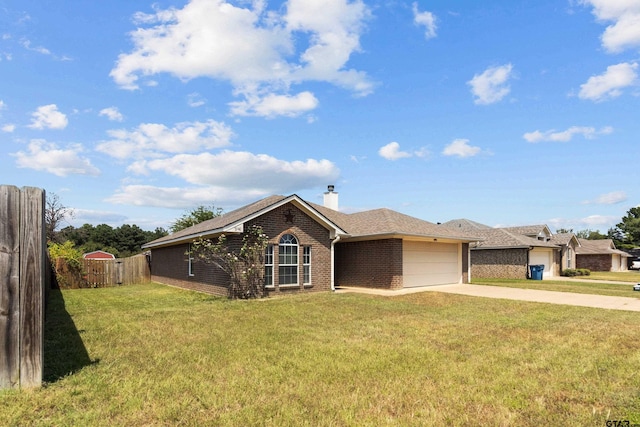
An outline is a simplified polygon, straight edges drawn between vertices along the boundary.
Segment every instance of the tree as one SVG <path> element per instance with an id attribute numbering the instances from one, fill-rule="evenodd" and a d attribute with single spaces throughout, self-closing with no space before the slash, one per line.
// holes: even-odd
<path id="1" fill-rule="evenodd" d="M 574 233 L 573 229 L 567 229 L 561 228 L 556 230 L 556 234 L 561 234 Z"/>
<path id="2" fill-rule="evenodd" d="M 590 240 L 598 240 L 607 239 L 608 237 L 607 235 L 603 234 L 597 230 L 584 229 L 586 230 L 581 230 L 575 233 L 576 237 L 583 239 Z"/>
<path id="3" fill-rule="evenodd" d="M 616 225 L 617 231 L 621 232 L 623 237 L 622 246 L 629 248 L 640 246 L 640 207 L 633 207 L 627 211 L 627 214 L 623 217 L 621 222 Z"/>
<path id="4" fill-rule="evenodd" d="M 72 284 L 67 282 L 67 280 L 64 271 L 68 271 L 76 279 L 71 281 L 81 281 L 83 270 L 83 260 L 82 251 L 76 247 L 72 241 L 68 240 L 61 244 L 49 241 L 48 245 L 49 257 L 52 267 L 56 275 L 56 280 L 59 286 L 68 287 Z M 58 263 L 59 258 L 64 260 L 63 264 Z M 62 272 L 57 269 L 62 267 Z"/>
<path id="5" fill-rule="evenodd" d="M 45 229 L 47 241 L 55 242 L 59 240 L 56 231 L 62 221 L 67 217 L 72 218 L 73 216 L 73 210 L 63 205 L 60 200 L 58 195 L 54 193 L 47 193 L 44 213 L 45 221 Z"/>
<path id="6" fill-rule="evenodd" d="M 208 206 L 201 205 L 184 214 L 173 223 L 170 227 L 171 232 L 176 232 L 202 222 L 222 215 L 223 211 L 221 208 L 216 208 L 214 205 Z"/>
<path id="7" fill-rule="evenodd" d="M 253 226 L 244 235 L 239 251 L 234 252 L 229 246 L 225 235 L 221 235 L 215 243 L 212 239 L 199 239 L 191 244 L 191 255 L 196 262 L 202 262 L 215 265 L 227 273 L 230 279 L 229 296 L 233 299 L 248 299 L 261 297 L 266 294 L 264 278 L 265 262 L 265 250 L 268 244 L 268 238 L 263 232 L 262 228 L 258 226 Z"/>

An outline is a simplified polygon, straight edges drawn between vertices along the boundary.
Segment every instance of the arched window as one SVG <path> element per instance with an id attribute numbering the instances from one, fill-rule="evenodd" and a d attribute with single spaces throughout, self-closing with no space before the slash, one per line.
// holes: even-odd
<path id="1" fill-rule="evenodd" d="M 286 234 L 281 237 L 279 243 L 278 258 L 279 264 L 278 268 L 279 278 L 279 285 L 287 285 L 298 284 L 298 242 L 294 235 Z"/>

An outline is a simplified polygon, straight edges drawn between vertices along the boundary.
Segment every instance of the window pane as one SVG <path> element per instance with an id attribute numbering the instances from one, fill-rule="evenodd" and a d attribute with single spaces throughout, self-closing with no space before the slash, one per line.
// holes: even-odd
<path id="1" fill-rule="evenodd" d="M 268 245 L 265 251 L 265 286 L 273 286 L 273 259 L 274 261 L 273 252 L 273 245 Z"/>
<path id="2" fill-rule="evenodd" d="M 297 284 L 297 266 L 279 266 L 279 284 L 282 285 L 293 284 Z"/>
<path id="3" fill-rule="evenodd" d="M 303 283 L 308 284 L 310 283 L 311 267 L 311 247 L 306 245 L 303 249 Z"/>

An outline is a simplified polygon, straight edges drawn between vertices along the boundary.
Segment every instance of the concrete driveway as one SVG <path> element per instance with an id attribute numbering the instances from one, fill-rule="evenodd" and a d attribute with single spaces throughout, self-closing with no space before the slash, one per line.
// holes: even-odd
<path id="1" fill-rule="evenodd" d="M 539 290 L 525 289 L 480 285 L 458 284 L 450 284 L 448 285 L 441 285 L 402 289 L 394 291 L 388 290 L 347 287 L 338 288 L 335 292 L 355 292 L 389 296 L 402 295 L 420 292 L 440 292 L 490 298 L 527 301 L 566 305 L 629 311 L 640 311 L 640 299 L 636 298 L 595 295 Z M 629 287 L 634 286 L 630 282 Z"/>

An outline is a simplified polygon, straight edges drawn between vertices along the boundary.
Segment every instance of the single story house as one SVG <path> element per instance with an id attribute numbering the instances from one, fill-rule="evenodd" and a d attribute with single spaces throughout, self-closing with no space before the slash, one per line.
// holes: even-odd
<path id="1" fill-rule="evenodd" d="M 614 242 L 610 239 L 593 240 L 579 239 L 580 246 L 577 250 L 576 257 L 576 264 L 577 268 L 584 268 L 593 271 L 627 271 L 629 254 L 623 251 L 616 249 Z"/>
<path id="2" fill-rule="evenodd" d="M 83 254 L 83 258 L 85 259 L 104 260 L 109 260 L 117 258 L 112 254 L 105 251 L 98 250 Z"/>
<path id="3" fill-rule="evenodd" d="M 561 248 L 559 264 L 561 272 L 566 269 L 575 269 L 577 264 L 576 261 L 576 252 L 580 246 L 579 239 L 572 233 L 561 233 L 552 235 L 550 242 L 557 245 Z"/>
<path id="4" fill-rule="evenodd" d="M 521 279 L 530 277 L 530 265 L 544 265 L 543 278 L 549 278 L 559 275 L 562 262 L 563 247 L 552 241 L 552 233 L 546 225 L 537 225 L 517 227 L 496 228 L 466 219 L 457 219 L 443 223 L 442 226 L 472 233 L 481 236 L 482 240 L 471 243 L 470 249 L 471 274 L 477 278 L 510 278 Z M 568 240 L 570 245 L 574 245 L 577 241 Z"/>
<path id="5" fill-rule="evenodd" d="M 270 239 L 265 261 L 266 281 L 265 285 L 269 294 L 328 291 L 338 286 L 357 286 L 390 289 L 430 285 L 469 282 L 469 244 L 480 239 L 472 233 L 451 229 L 388 209 L 379 209 L 349 214 L 338 211 L 338 195 L 331 185 L 324 195 L 324 206 L 308 202 L 294 194 L 289 196 L 270 196 L 243 207 L 148 243 L 142 247 L 151 251 L 151 275 L 153 281 L 219 295 L 228 295 L 229 279 L 223 271 L 209 264 L 194 262 L 189 255 L 191 242 L 201 237 L 216 239 L 224 233 L 230 247 L 242 241 L 243 231 L 257 224 Z"/>

